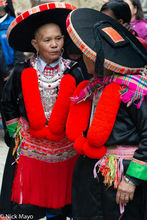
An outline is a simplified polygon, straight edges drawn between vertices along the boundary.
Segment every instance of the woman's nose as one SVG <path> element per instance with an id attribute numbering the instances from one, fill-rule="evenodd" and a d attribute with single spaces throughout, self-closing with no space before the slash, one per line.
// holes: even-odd
<path id="1" fill-rule="evenodd" d="M 51 46 L 54 47 L 58 46 L 57 45 L 57 44 L 56 40 L 52 40 L 51 42 Z"/>

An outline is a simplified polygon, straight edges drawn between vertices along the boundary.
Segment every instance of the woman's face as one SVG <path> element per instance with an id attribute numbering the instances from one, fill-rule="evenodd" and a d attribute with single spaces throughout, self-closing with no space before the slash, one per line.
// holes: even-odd
<path id="1" fill-rule="evenodd" d="M 129 23 L 124 22 L 126 23 L 124 23 L 123 19 L 119 18 L 121 19 L 117 19 L 112 10 L 110 9 L 106 9 L 101 12 L 111 17 L 122 25 L 128 29 L 129 27 Z"/>
<path id="2" fill-rule="evenodd" d="M 47 63 L 50 64 L 58 60 L 59 56 L 61 55 L 64 42 L 64 37 L 62 34 L 59 26 L 55 24 L 51 23 L 50 24 L 46 24 L 40 27 L 35 34 L 35 40 L 34 38 L 31 42 L 33 46 L 39 54 L 42 60 L 43 60 Z"/>
<path id="3" fill-rule="evenodd" d="M 117 20 L 117 19 L 114 14 L 112 10 L 110 9 L 106 9 L 101 12 L 111 17 L 115 20 Z"/>
<path id="4" fill-rule="evenodd" d="M 87 72 L 90 74 L 95 75 L 95 63 L 91 60 L 84 54 L 83 55 L 83 60 L 86 66 Z"/>
<path id="5" fill-rule="evenodd" d="M 124 2 L 125 2 L 129 5 L 131 12 L 131 17 L 132 15 L 131 21 L 135 19 L 137 10 L 136 6 L 135 8 L 134 6 L 131 1 L 132 0 L 124 0 Z"/>

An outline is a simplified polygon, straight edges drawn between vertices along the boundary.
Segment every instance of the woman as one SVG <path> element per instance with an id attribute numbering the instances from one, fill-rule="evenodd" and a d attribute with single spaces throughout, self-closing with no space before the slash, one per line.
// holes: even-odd
<path id="1" fill-rule="evenodd" d="M 70 107 L 66 128 L 66 133 L 69 139 L 74 142 L 74 148 L 80 155 L 76 163 L 73 174 L 72 195 L 73 220 L 96 220 L 100 219 L 111 220 L 118 220 L 121 214 L 122 220 L 136 220 L 145 219 L 145 206 L 147 195 L 147 121 L 147 113 L 146 109 L 147 105 L 147 81 L 145 76 L 146 72 L 145 66 L 147 62 L 147 54 L 145 50 L 138 40 L 125 28 L 113 19 L 95 10 L 83 8 L 72 11 L 67 19 L 67 30 L 70 36 L 73 41 L 83 53 L 83 57 L 88 72 L 94 75 L 93 79 L 89 81 L 84 81 L 79 84 L 73 95 L 73 103 Z"/>
<path id="2" fill-rule="evenodd" d="M 102 6 L 100 10 L 103 13 L 111 17 L 116 20 L 121 24 L 127 28 L 129 27 L 129 24 L 131 20 L 131 12 L 129 7 L 127 3 L 126 3 L 121 0 L 112 0 L 110 1 L 109 1 Z"/>
<path id="3" fill-rule="evenodd" d="M 75 67 L 75 63 L 67 59 L 62 59 L 62 53 L 64 41 L 67 36 L 65 22 L 67 16 L 70 11 L 76 7 L 69 4 L 56 2 L 44 4 L 31 9 L 18 16 L 10 26 L 8 32 L 8 39 L 12 48 L 28 52 L 36 52 L 29 62 L 24 64 L 20 63 L 14 70 L 4 89 L 2 102 L 4 117 L 7 127 L 6 140 L 10 147 L 5 169 L 0 201 L 0 212 L 4 214 L 15 214 L 18 219 L 22 217 L 21 213 L 26 216 L 31 214 L 31 218 L 38 219 L 45 215 L 46 210 L 49 213 L 48 218 L 53 219 L 65 219 L 71 202 L 71 180 L 73 167 L 77 158 L 77 154 L 73 148 L 71 142 L 66 138 L 64 130 L 69 106 L 69 101 L 65 102 L 65 99 L 71 97 L 77 83 L 81 81 L 82 79 Z M 63 94 L 63 88 L 65 89 Z"/>
<path id="4" fill-rule="evenodd" d="M 128 3 L 129 7 L 130 7 L 131 13 L 132 16 L 130 25 L 131 29 L 133 29 L 137 34 L 140 38 L 142 38 L 147 41 L 147 22 L 144 18 L 144 16 L 140 1 L 141 0 L 124 0 L 124 2 Z"/>
<path id="5" fill-rule="evenodd" d="M 132 32 L 143 45 L 146 50 L 147 50 L 147 41 L 137 36 L 135 35 L 137 34 L 133 32 L 135 31 L 130 28 L 131 15 L 131 11 L 129 5 L 121 0 L 120 1 L 116 0 L 111 0 L 103 5 L 100 11 L 105 14 L 111 17 L 116 20 L 130 31 Z"/>

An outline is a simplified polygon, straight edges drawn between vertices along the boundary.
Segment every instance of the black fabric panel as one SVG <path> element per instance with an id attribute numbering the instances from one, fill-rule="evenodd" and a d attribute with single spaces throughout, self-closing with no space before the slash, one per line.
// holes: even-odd
<path id="1" fill-rule="evenodd" d="M 118 220 L 120 216 L 120 210 L 119 205 L 117 205 L 115 200 L 116 194 L 116 190 L 113 189 L 113 187 L 108 188 L 103 182 L 103 177 L 99 173 L 98 179 L 94 179 L 93 173 L 93 169 L 95 164 L 98 160 L 87 158 L 89 157 L 80 156 L 76 163 L 73 175 L 72 196 L 73 219 L 76 220 Z M 141 182 L 143 183 L 136 187 L 135 193 L 133 201 L 130 201 L 126 207 L 125 205 L 125 210 L 124 214 L 120 220 L 144 220 L 147 215 L 147 209 L 144 208 L 147 207 L 147 182 Z M 125 171 L 127 168 L 129 163 L 124 163 Z"/>

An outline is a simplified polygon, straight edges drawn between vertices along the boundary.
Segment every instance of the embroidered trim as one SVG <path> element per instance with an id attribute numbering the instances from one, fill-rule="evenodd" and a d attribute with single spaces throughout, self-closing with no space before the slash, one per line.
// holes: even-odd
<path id="1" fill-rule="evenodd" d="M 19 119 L 19 123 L 15 135 L 15 147 L 13 153 L 14 156 L 15 154 L 16 162 L 18 162 L 20 155 L 26 156 L 30 158 L 34 158 L 34 159 L 43 161 L 51 163 L 54 163 L 62 161 L 67 160 L 77 155 L 73 147 L 73 144 L 65 137 L 61 140 L 57 142 L 51 141 L 44 139 L 38 139 L 31 136 L 29 130 L 29 125 L 22 117 Z"/>
<path id="2" fill-rule="evenodd" d="M 21 130 L 21 125 L 18 121 L 18 123 L 15 134 L 14 134 L 13 138 L 15 138 L 15 146 L 13 150 L 12 155 L 14 156 L 16 164 L 17 163 L 18 164 L 20 152 L 20 149 L 23 141 L 22 130 L 21 132 L 22 128 Z"/>
<path id="3" fill-rule="evenodd" d="M 107 148 L 107 152 L 105 156 L 102 158 L 95 164 L 93 172 L 94 174 L 94 178 L 98 178 L 99 171 L 104 178 L 104 183 L 108 185 L 108 187 L 114 186 L 114 189 L 117 189 L 124 175 L 124 170 L 123 161 L 124 159 L 129 160 L 133 158 L 134 152 L 138 147 L 139 146 L 115 146 Z M 123 213 L 124 213 L 125 207 L 124 205 L 120 203 L 120 211 L 121 215 L 119 219 L 120 219 Z"/>
<path id="4" fill-rule="evenodd" d="M 123 160 L 132 160 L 135 150 L 139 147 L 137 146 L 123 146 L 119 145 L 121 146 L 116 146 L 110 147 L 110 145 L 107 149 L 107 152 L 105 156 L 98 161 L 95 165 L 93 172 L 94 172 L 94 178 L 95 178 L 99 177 L 96 175 L 100 172 L 104 178 L 104 183 L 108 185 L 108 187 L 114 185 L 114 189 L 116 189 L 121 181 L 123 177 L 124 173 Z"/>
<path id="5" fill-rule="evenodd" d="M 141 161 L 134 158 L 133 158 L 132 162 L 139 164 L 143 166 L 147 166 L 147 162 Z"/>
<path id="6" fill-rule="evenodd" d="M 14 119 L 7 121 L 6 120 L 6 124 L 7 126 L 18 122 L 19 118 L 14 118 Z"/>
<path id="7" fill-rule="evenodd" d="M 121 100 L 125 103 L 127 103 L 127 107 L 128 107 L 133 103 L 138 107 L 136 108 L 140 108 L 141 105 L 143 101 L 145 96 L 147 96 L 147 80 L 145 76 L 139 75 L 128 75 L 122 76 L 114 74 L 110 77 L 106 77 L 104 78 L 104 82 L 111 83 L 111 82 L 116 83 L 123 86 L 121 92 L 120 90 L 121 96 Z M 137 99 L 138 100 L 138 104 L 134 103 Z"/>
<path id="8" fill-rule="evenodd" d="M 124 40 L 120 34 L 115 30 L 111 27 L 105 27 L 107 28 L 103 28 L 102 31 L 103 31 L 112 39 L 114 43 L 116 43 L 124 41 Z"/>
<path id="9" fill-rule="evenodd" d="M 142 180 L 147 181 L 147 162 L 141 161 L 134 158 L 133 159 L 129 165 L 129 166 L 126 173 L 131 176 Z"/>
<path id="10" fill-rule="evenodd" d="M 123 87 L 122 88 L 120 91 L 121 96 L 121 100 L 125 103 L 127 103 L 127 107 L 128 107 L 133 103 L 138 107 L 136 108 L 140 108 L 145 96 L 147 95 L 147 80 L 145 76 L 139 75 L 128 75 L 122 76 L 124 75 L 113 74 L 112 76 L 104 77 L 103 80 L 98 78 L 99 77 L 95 77 L 90 80 L 89 81 L 88 86 L 87 86 L 82 90 L 78 96 L 74 96 L 71 98 L 74 104 L 77 103 L 79 103 L 86 100 L 87 98 L 96 96 L 99 91 L 107 85 L 111 83 L 115 83 Z M 138 100 L 138 102 L 136 105 L 135 101 Z"/>

